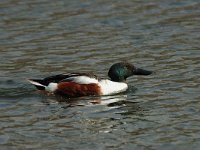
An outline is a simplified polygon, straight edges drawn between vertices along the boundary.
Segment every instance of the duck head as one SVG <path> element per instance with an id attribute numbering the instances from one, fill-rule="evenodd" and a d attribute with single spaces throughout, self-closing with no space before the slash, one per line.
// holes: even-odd
<path id="1" fill-rule="evenodd" d="M 151 71 L 150 71 L 138 68 L 133 65 L 129 63 L 123 62 L 119 63 L 117 63 L 112 65 L 109 70 L 108 75 L 111 79 L 112 81 L 119 82 L 125 82 L 127 78 L 133 75 L 149 75 L 153 72 Z"/>

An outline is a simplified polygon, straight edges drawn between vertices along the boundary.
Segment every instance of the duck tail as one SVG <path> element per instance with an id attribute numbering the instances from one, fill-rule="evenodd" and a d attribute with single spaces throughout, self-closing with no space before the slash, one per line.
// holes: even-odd
<path id="1" fill-rule="evenodd" d="M 45 86 L 44 80 L 36 79 L 27 79 L 27 81 L 28 81 L 32 84 L 39 90 L 45 90 L 46 84 Z"/>

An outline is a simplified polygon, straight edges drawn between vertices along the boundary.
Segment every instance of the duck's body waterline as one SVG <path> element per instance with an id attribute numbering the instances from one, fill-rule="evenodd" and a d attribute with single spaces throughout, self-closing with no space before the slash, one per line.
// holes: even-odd
<path id="1" fill-rule="evenodd" d="M 72 82 L 50 83 L 46 86 L 44 86 L 45 90 L 51 93 L 54 93 L 64 95 L 71 97 L 81 96 L 94 95 L 100 96 L 103 95 L 109 95 L 118 93 L 126 91 L 128 88 L 128 87 L 127 83 L 121 82 L 115 82 L 107 79 L 98 81 L 98 80 L 91 78 L 91 80 L 88 80 L 87 77 L 82 76 L 79 78 L 82 78 L 82 82 L 76 83 L 77 82 Z M 30 81 L 33 85 L 34 84 L 33 80 L 29 79 L 29 83 Z M 87 79 L 87 82 L 83 80 L 84 78 Z"/>
<path id="2" fill-rule="evenodd" d="M 107 79 L 99 80 L 96 75 L 92 74 L 82 73 L 74 73 L 62 74 L 54 76 L 51 76 L 41 80 L 35 79 L 29 79 L 28 81 L 34 85 L 35 85 L 37 89 L 47 91 L 52 93 L 57 94 L 63 95 L 69 97 L 76 97 L 94 95 L 98 96 L 105 95 L 111 95 L 127 91 L 128 87 L 127 83 L 125 82 L 127 77 L 129 77 L 133 75 L 148 75 L 152 73 L 151 71 L 143 70 L 144 69 L 139 69 L 128 63 L 117 63 L 113 65 L 112 65 L 110 69 L 109 68 L 108 76 L 112 79 L 110 80 Z"/>

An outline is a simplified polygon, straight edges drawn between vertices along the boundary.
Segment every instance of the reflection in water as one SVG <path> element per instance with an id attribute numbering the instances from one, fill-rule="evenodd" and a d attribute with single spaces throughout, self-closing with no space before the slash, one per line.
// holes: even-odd
<path id="1" fill-rule="evenodd" d="M 58 95 L 56 95 L 56 98 L 58 102 L 69 104 L 69 106 L 79 106 L 96 105 L 108 105 L 112 103 L 117 103 L 117 102 L 126 100 L 127 96 L 128 95 L 123 94 L 119 94 L 117 95 L 105 96 L 99 97 L 101 96 L 90 96 L 75 98 L 69 98 Z"/>
<path id="2" fill-rule="evenodd" d="M 199 12 L 200 4 L 197 0 L 181 1 L 176 0 L 160 1 L 133 1 L 129 0 L 119 1 L 108 0 L 100 1 L 72 1 L 56 1 L 52 3 L 48 0 L 36 0 L 4 1 L 0 0 L 0 8 L 0 58 L 0 145 L 1 149 L 119 149 L 199 149 L 200 130 L 199 91 L 200 58 L 199 43 Z M 129 91 L 117 95 L 98 97 L 83 97 L 75 99 L 64 99 L 53 96 L 45 96 L 34 92 L 33 87 L 26 82 L 24 78 L 35 77 L 41 78 L 49 75 L 71 72 L 75 70 L 96 72 L 101 77 L 106 78 L 108 69 L 112 64 L 123 60 L 131 62 L 139 67 L 154 70 L 156 74 L 144 78 L 135 76 L 128 79 Z"/>
<path id="3" fill-rule="evenodd" d="M 72 107 L 83 107 L 83 109 L 88 109 L 89 107 L 89 112 L 86 113 L 100 113 L 100 114 L 104 113 L 108 111 L 113 111 L 114 114 L 119 114 L 123 116 L 136 115 L 142 116 L 144 114 L 142 113 L 148 112 L 149 108 L 148 104 L 134 101 L 134 99 L 130 100 L 128 99 L 128 95 L 126 95 L 130 93 L 128 93 L 127 92 L 123 94 L 123 93 L 115 95 L 104 96 L 100 97 L 94 96 L 81 97 L 77 98 L 68 98 L 61 96 L 52 97 L 52 101 L 54 98 L 54 102 L 51 103 L 55 103 L 55 99 L 64 109 L 68 109 Z M 50 101 L 48 97 L 46 97 L 45 100 L 43 100 L 44 103 L 49 105 L 51 101 Z M 131 87 L 129 91 L 131 91 L 135 90 L 135 87 Z M 108 119 L 109 117 L 112 121 L 114 118 L 107 116 Z M 131 93 L 132 96 L 135 93 Z M 76 108 L 71 108 L 74 109 Z"/>

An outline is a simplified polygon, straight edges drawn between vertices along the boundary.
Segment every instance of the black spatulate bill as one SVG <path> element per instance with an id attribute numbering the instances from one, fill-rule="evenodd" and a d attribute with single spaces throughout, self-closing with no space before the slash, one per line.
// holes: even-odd
<path id="1" fill-rule="evenodd" d="M 134 72 L 135 75 L 148 75 L 152 74 L 152 71 L 144 70 L 145 69 L 136 68 Z"/>

